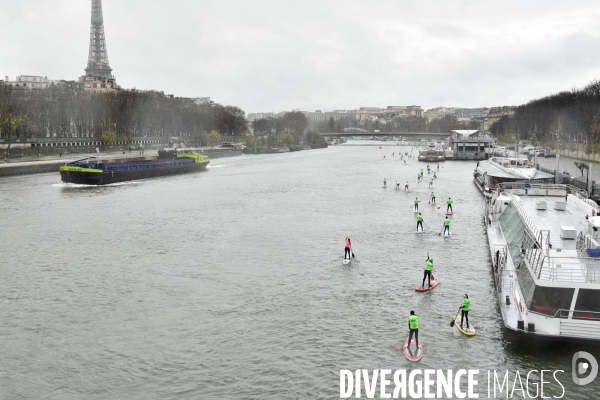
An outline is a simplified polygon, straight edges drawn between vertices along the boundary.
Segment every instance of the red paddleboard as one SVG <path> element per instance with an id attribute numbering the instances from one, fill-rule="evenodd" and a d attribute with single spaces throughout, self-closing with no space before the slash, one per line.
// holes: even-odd
<path id="1" fill-rule="evenodd" d="M 403 345 L 401 349 L 408 360 L 413 361 L 418 361 L 422 358 L 423 354 L 423 349 L 421 340 L 418 344 L 418 349 L 415 350 L 415 345 L 416 341 L 413 335 L 410 348 L 408 345 L 408 336 L 405 340 Z"/>
<path id="2" fill-rule="evenodd" d="M 449 216 L 453 215 L 453 212 L 449 212 L 451 213 L 446 213 L 447 216 Z"/>
<path id="3" fill-rule="evenodd" d="M 433 278 L 431 280 L 431 285 L 429 288 L 427 285 L 427 279 L 425 287 L 421 286 L 420 285 L 415 288 L 415 291 L 420 292 L 424 292 L 429 291 L 437 287 L 439 283 L 437 279 Z"/>

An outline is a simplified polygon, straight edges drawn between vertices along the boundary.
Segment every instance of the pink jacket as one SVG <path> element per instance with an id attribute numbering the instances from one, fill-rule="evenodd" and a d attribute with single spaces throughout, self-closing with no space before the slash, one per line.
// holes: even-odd
<path id="1" fill-rule="evenodd" d="M 346 239 L 345 242 L 345 246 L 346 248 L 350 248 L 351 247 L 351 243 L 349 239 Z"/>

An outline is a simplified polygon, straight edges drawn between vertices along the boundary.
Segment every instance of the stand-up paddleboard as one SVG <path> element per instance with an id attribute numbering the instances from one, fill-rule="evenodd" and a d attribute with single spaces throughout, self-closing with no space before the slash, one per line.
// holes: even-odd
<path id="1" fill-rule="evenodd" d="M 423 348 L 421 340 L 418 343 L 418 347 L 419 348 L 415 349 L 416 341 L 413 335 L 411 342 L 411 346 L 408 346 L 408 336 L 405 340 L 403 345 L 401 349 L 408 360 L 413 361 L 418 361 L 422 358 L 423 354 Z"/>
<path id="2" fill-rule="evenodd" d="M 453 214 L 453 212 L 448 213 L 447 211 L 446 216 L 452 216 Z"/>
<path id="3" fill-rule="evenodd" d="M 415 230 L 415 233 L 419 234 L 423 234 L 425 232 L 422 230 Z"/>
<path id="4" fill-rule="evenodd" d="M 385 186 L 384 184 L 383 188 L 387 188 L 386 184 Z"/>
<path id="5" fill-rule="evenodd" d="M 445 238 L 449 238 L 451 236 L 451 232 L 444 232 L 442 236 Z"/>
<path id="6" fill-rule="evenodd" d="M 462 315 L 458 315 L 455 319 L 455 325 L 458 330 L 462 333 L 467 336 L 475 336 L 477 331 L 473 328 L 461 328 L 460 325 L 462 319 Z"/>
<path id="7" fill-rule="evenodd" d="M 346 258 L 344 259 L 343 260 L 343 265 L 346 265 L 350 263 L 351 259 L 350 258 Z"/>
<path id="8" fill-rule="evenodd" d="M 426 292 L 431 290 L 437 287 L 439 283 L 439 282 L 437 279 L 433 278 L 431 280 L 431 286 L 420 286 L 420 285 L 415 288 L 415 291 L 420 292 Z"/>

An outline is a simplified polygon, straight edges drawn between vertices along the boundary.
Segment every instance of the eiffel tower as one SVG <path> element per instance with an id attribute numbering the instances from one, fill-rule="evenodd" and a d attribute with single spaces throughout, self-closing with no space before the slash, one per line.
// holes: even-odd
<path id="1" fill-rule="evenodd" d="M 102 6 L 101 0 L 92 0 L 91 28 L 90 37 L 90 44 L 89 49 L 88 64 L 85 70 L 87 76 L 104 78 L 109 79 L 113 79 L 111 72 L 112 70 L 109 65 L 106 47 L 104 29 L 103 23 Z"/>

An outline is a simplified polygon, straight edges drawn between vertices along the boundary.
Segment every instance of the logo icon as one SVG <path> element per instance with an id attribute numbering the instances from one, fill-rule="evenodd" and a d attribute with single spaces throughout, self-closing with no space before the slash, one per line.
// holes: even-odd
<path id="1" fill-rule="evenodd" d="M 583 351 L 579 351 L 574 354 L 572 360 L 572 377 L 575 384 L 580 385 L 586 385 L 592 382 L 596 377 L 598 373 L 598 363 L 594 356 L 587 352 Z M 587 377 L 580 377 L 588 372 L 589 369 L 589 373 Z"/>

